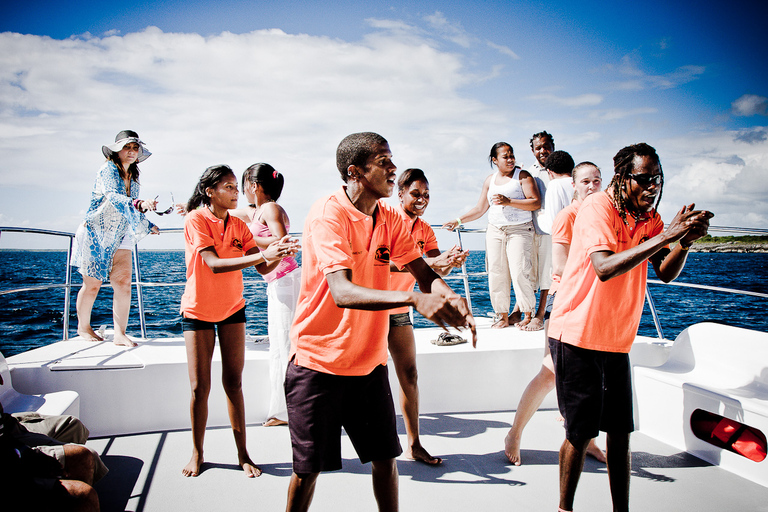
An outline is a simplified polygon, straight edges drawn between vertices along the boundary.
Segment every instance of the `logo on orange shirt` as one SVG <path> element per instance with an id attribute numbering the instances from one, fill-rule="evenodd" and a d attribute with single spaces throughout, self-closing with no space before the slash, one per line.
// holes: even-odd
<path id="1" fill-rule="evenodd" d="M 231 243 L 231 246 L 237 248 L 237 249 L 242 251 L 243 248 L 242 241 L 236 238 L 234 238 Z"/>
<path id="2" fill-rule="evenodd" d="M 417 243 L 418 246 L 420 251 L 421 252 L 423 253 L 424 251 L 425 243 L 423 240 L 419 240 Z"/>
<path id="3" fill-rule="evenodd" d="M 380 263 L 389 265 L 390 259 L 390 252 L 389 247 L 385 246 L 380 246 L 376 251 L 375 256 L 375 260 Z"/>

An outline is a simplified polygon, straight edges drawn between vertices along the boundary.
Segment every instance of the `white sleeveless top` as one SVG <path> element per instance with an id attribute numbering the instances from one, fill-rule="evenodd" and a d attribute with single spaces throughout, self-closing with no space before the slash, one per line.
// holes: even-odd
<path id="1" fill-rule="evenodd" d="M 498 170 L 491 178 L 488 191 L 487 198 L 490 205 L 488 213 L 488 219 L 489 223 L 497 227 L 523 224 L 532 221 L 532 212 L 509 206 L 494 205 L 491 198 L 498 193 L 512 199 L 526 199 L 519 180 L 520 168 L 516 168 L 512 179 L 503 185 L 496 185 L 495 182 L 499 174 Z"/>

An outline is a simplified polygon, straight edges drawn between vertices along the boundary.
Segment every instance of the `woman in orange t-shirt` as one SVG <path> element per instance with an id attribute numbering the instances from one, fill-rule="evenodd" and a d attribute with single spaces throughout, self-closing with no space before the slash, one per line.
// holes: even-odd
<path id="1" fill-rule="evenodd" d="M 245 357 L 245 301 L 243 297 L 242 269 L 253 265 L 262 274 L 273 270 L 282 258 L 297 253 L 299 243 L 285 236 L 260 252 L 246 224 L 227 212 L 237 207 L 238 183 L 233 171 L 226 165 L 211 166 L 203 173 L 186 207 L 187 215 L 185 221 L 185 258 L 187 266 L 187 281 L 181 304 L 182 321 L 188 361 L 188 369 L 192 394 L 190 406 L 193 441 L 193 455 L 182 471 L 183 476 L 198 476 L 203 460 L 203 443 L 208 413 L 208 400 L 211 384 L 211 365 L 217 330 L 219 339 L 222 363 L 222 380 L 227 398 L 228 410 L 238 452 L 238 462 L 249 478 L 259 476 L 262 472 L 251 460 L 246 449 L 244 403 L 241 381 Z"/>
<path id="2" fill-rule="evenodd" d="M 442 459 L 430 455 L 421 445 L 419 435 L 419 414 L 415 340 L 408 307 L 390 310 L 390 328 L 388 338 L 388 346 L 400 385 L 400 402 L 403 413 L 408 442 L 406 454 L 409 458 L 432 465 L 441 463 Z M 410 229 L 411 236 L 429 265 L 441 276 L 445 276 L 455 267 L 461 267 L 469 252 L 463 251 L 457 246 L 445 252 L 440 253 L 435 235 L 430 225 L 420 218 L 424 213 L 429 202 L 429 184 L 423 171 L 419 169 L 407 169 L 398 178 L 398 195 L 401 203 L 396 209 Z M 405 269 L 399 269 L 391 263 L 390 283 L 393 290 L 412 291 L 417 279 Z"/>

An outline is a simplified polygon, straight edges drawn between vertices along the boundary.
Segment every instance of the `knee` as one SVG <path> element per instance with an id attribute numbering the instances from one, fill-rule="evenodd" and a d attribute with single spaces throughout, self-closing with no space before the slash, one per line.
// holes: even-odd
<path id="1" fill-rule="evenodd" d="M 115 293 L 130 294 L 131 292 L 131 280 L 130 275 L 126 276 L 112 276 L 111 279 L 112 286 Z"/>
<path id="2" fill-rule="evenodd" d="M 222 384 L 225 391 L 229 396 L 233 393 L 238 393 L 242 392 L 242 380 L 241 376 L 231 376 L 227 377 L 222 377 Z"/>
<path id="3" fill-rule="evenodd" d="M 408 365 L 401 371 L 401 378 L 405 381 L 403 382 L 413 386 L 417 385 L 416 384 L 418 379 L 418 373 L 417 366 L 414 364 Z"/>
<path id="4" fill-rule="evenodd" d="M 193 400 L 207 399 L 209 395 L 211 387 L 210 381 L 195 380 L 191 382 L 191 392 Z"/>

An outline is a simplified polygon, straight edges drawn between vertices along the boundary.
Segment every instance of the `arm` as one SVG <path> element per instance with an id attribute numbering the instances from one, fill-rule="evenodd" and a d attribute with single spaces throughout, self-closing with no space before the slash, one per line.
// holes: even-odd
<path id="1" fill-rule="evenodd" d="M 405 265 L 416 275 L 421 289 L 431 289 L 433 284 L 437 293 L 421 293 L 413 291 L 379 290 L 360 286 L 352 282 L 352 272 L 349 268 L 327 273 L 326 278 L 334 301 L 338 307 L 368 310 L 382 310 L 405 306 L 412 306 L 424 316 L 443 327 L 447 326 L 460 327 L 469 326 L 473 333 L 473 347 L 476 343 L 476 336 L 474 320 L 466 305 L 466 301 L 454 293 L 430 268 L 421 257 Z"/>
<path id="2" fill-rule="evenodd" d="M 442 253 L 436 249 L 428 251 L 424 259 L 429 266 L 441 277 L 449 274 L 453 268 L 460 268 L 467 258 L 469 251 L 462 251 L 457 245 L 449 250 Z"/>
<path id="3" fill-rule="evenodd" d="M 272 202 L 262 206 L 263 212 L 261 217 L 262 221 L 266 224 L 273 236 L 269 237 L 254 237 L 257 244 L 260 249 L 266 248 L 271 243 L 282 238 L 288 234 L 286 223 L 287 216 L 282 208 L 276 203 Z"/>
<path id="4" fill-rule="evenodd" d="M 479 218 L 489 209 L 490 205 L 488 202 L 487 197 L 490 181 L 493 175 L 492 173 L 485 179 L 477 204 L 471 209 L 463 215 L 461 217 L 462 223 L 470 222 Z M 444 229 L 455 230 L 459 225 L 458 220 L 452 220 L 446 223 L 442 226 Z"/>
<path id="5" fill-rule="evenodd" d="M 541 199 L 539 193 L 538 187 L 535 180 L 527 171 L 521 170 L 519 175 L 519 179 L 525 198 L 526 199 L 512 199 L 506 196 L 499 194 L 493 195 L 493 205 L 509 206 L 527 211 L 533 211 L 538 210 L 541 206 Z"/>
<path id="6" fill-rule="evenodd" d="M 570 244 L 552 243 L 552 274 L 557 276 L 562 277 L 565 265 L 566 264 L 570 248 Z"/>
<path id="7" fill-rule="evenodd" d="M 597 251 L 589 255 L 598 278 L 602 281 L 606 281 L 627 272 L 647 259 L 651 259 L 658 277 L 667 283 L 676 278 L 684 265 L 687 254 L 678 246 L 671 252 L 665 247 L 669 244 L 681 240 L 688 244 L 706 234 L 712 213 L 707 211 L 695 211 L 692 204 L 682 208 L 667 228 L 661 233 L 635 247 L 619 253 L 614 253 L 610 251 Z"/>
<path id="8" fill-rule="evenodd" d="M 244 256 L 235 258 L 220 258 L 212 246 L 200 250 L 201 256 L 213 273 L 220 273 L 236 271 L 252 266 L 256 266 L 257 271 L 263 274 L 267 273 L 274 269 L 282 258 L 296 254 L 298 251 L 298 241 L 292 240 L 287 236 L 282 239 L 272 243 L 264 251 L 260 251 L 255 247 L 249 250 Z"/>

